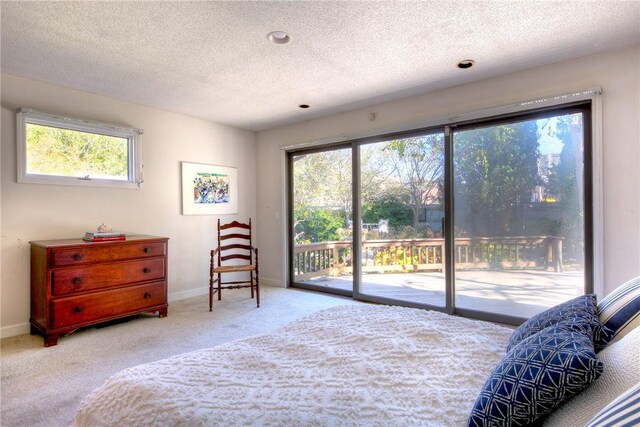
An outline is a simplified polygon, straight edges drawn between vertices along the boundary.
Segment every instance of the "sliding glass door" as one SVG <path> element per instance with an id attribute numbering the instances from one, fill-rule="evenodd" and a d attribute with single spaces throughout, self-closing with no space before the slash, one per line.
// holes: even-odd
<path id="1" fill-rule="evenodd" d="M 438 127 L 360 139 L 325 148 L 304 149 L 288 153 L 289 187 L 290 283 L 294 286 L 352 296 L 361 300 L 437 309 L 453 313 L 515 324 L 547 308 L 593 290 L 592 265 L 591 111 L 589 101 L 511 115 L 449 124 Z"/>
<path id="2" fill-rule="evenodd" d="M 585 111 L 563 111 L 523 120 L 497 121 L 487 124 L 463 126 L 454 129 L 452 135 L 453 152 L 455 248 L 454 252 L 455 274 L 455 305 L 457 309 L 466 309 L 516 317 L 529 317 L 552 306 L 585 293 L 587 279 L 586 258 L 588 245 L 585 239 L 585 229 L 590 211 L 585 209 L 586 179 L 591 174 L 584 155 L 591 150 L 585 144 Z"/>
<path id="3" fill-rule="evenodd" d="M 292 226 L 292 268 L 293 282 L 304 287 L 320 290 L 326 290 L 351 296 L 353 287 L 352 262 L 352 240 L 353 232 L 352 209 L 352 149 L 349 147 L 301 154 L 290 156 Z"/>
<path id="4" fill-rule="evenodd" d="M 361 269 L 360 296 L 379 301 L 398 301 L 440 307 L 445 307 L 444 252 L 443 220 L 444 213 L 444 133 L 439 131 L 364 145 L 360 147 L 360 162 Z"/>

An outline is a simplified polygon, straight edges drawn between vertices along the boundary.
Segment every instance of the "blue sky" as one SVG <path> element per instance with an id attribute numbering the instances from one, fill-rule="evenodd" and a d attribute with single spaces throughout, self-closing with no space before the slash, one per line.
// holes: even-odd
<path id="1" fill-rule="evenodd" d="M 564 144 L 560 139 L 549 135 L 549 129 L 554 131 L 556 126 L 557 118 L 554 117 L 550 118 L 537 120 L 538 129 L 541 135 L 538 141 L 538 147 L 541 154 L 559 154 L 562 150 Z"/>

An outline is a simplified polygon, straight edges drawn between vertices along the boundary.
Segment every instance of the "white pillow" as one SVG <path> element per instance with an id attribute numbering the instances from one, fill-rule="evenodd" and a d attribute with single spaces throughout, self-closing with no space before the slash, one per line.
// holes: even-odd
<path id="1" fill-rule="evenodd" d="M 639 383 L 621 395 L 597 414 L 589 423 L 586 427 L 626 426 L 636 426 L 640 425 L 640 383 Z"/>
<path id="2" fill-rule="evenodd" d="M 640 276 L 639 276 L 628 281 L 621 285 L 600 301 L 597 306 L 600 322 L 605 326 L 614 332 L 614 337 L 610 342 L 610 344 L 616 341 L 640 325 Z"/>
<path id="3" fill-rule="evenodd" d="M 602 409 L 621 394 L 640 381 L 640 332 L 640 328 L 635 328 L 615 343 L 611 344 L 597 354 L 598 359 L 604 363 L 604 370 L 601 376 L 589 387 L 551 413 L 545 421 L 543 426 L 584 426 Z"/>

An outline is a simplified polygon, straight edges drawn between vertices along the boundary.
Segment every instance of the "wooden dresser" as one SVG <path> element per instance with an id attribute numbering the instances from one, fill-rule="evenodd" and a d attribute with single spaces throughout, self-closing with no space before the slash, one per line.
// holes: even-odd
<path id="1" fill-rule="evenodd" d="M 127 236 L 127 240 L 102 242 L 85 242 L 80 239 L 31 242 L 31 335 L 38 333 L 44 336 L 45 346 L 57 345 L 58 337 L 82 327 L 144 312 L 159 312 L 160 317 L 167 317 L 167 270 L 168 238 L 142 235 Z"/>

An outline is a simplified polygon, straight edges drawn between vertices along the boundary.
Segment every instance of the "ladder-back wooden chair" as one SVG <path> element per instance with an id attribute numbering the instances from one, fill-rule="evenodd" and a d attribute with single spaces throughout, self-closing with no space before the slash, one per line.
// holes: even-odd
<path id="1" fill-rule="evenodd" d="M 218 293 L 218 301 L 221 301 L 221 289 L 228 289 L 251 288 L 251 298 L 256 298 L 258 308 L 260 304 L 258 264 L 258 249 L 253 247 L 252 240 L 251 218 L 248 224 L 236 221 L 221 225 L 218 218 L 217 248 L 211 251 L 210 264 L 210 274 L 209 311 L 212 311 L 213 295 Z M 229 273 L 245 273 L 249 273 L 249 280 L 242 280 L 222 281 L 222 274 Z"/>

